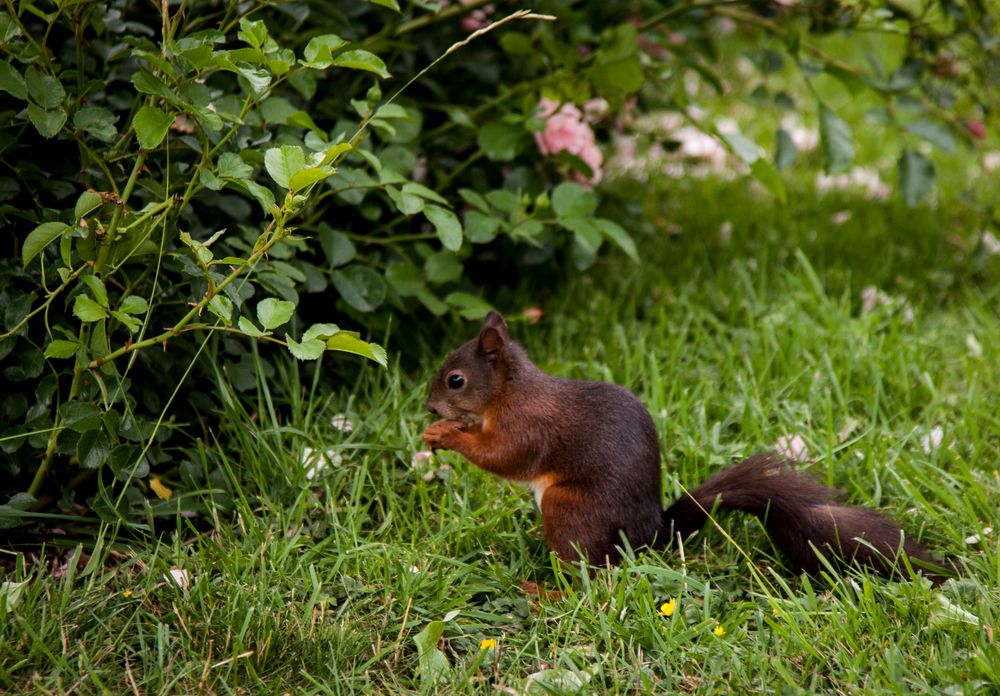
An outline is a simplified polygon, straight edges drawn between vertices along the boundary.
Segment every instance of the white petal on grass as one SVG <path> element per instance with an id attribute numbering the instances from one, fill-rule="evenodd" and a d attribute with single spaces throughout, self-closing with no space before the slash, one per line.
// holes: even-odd
<path id="1" fill-rule="evenodd" d="M 986 231 L 981 234 L 980 241 L 981 245 L 986 252 L 992 255 L 1000 254 L 1000 241 L 990 232 Z"/>
<path id="2" fill-rule="evenodd" d="M 798 460 L 804 460 L 808 458 L 808 453 L 805 441 L 801 435 L 786 434 L 779 438 L 775 444 L 774 449 L 779 455 L 787 459 Z"/>
<path id="3" fill-rule="evenodd" d="M 965 543 L 969 545 L 974 545 L 980 543 L 983 537 L 988 537 L 992 534 L 993 530 L 991 527 L 985 527 L 980 533 L 974 534 L 969 536 L 964 539 Z"/>
<path id="4" fill-rule="evenodd" d="M 832 214 L 830 221 L 831 225 L 836 226 L 841 226 L 850 220 L 852 216 L 851 210 L 842 210 Z"/>
<path id="5" fill-rule="evenodd" d="M 352 421 L 344 414 L 337 414 L 331 418 L 331 426 L 336 429 L 345 432 L 352 432 L 354 428 Z"/>
<path id="6" fill-rule="evenodd" d="M 921 439 L 921 447 L 925 453 L 929 454 L 934 451 L 940 449 L 943 442 L 944 433 L 943 429 L 940 425 L 936 425 L 928 434 L 925 434 Z"/>
<path id="7" fill-rule="evenodd" d="M 191 573 L 187 570 L 174 567 L 170 569 L 170 571 L 163 576 L 166 581 L 172 583 L 181 589 L 187 590 L 191 583 Z"/>
<path id="8" fill-rule="evenodd" d="M 343 460 L 342 455 L 331 449 L 324 452 L 308 447 L 304 447 L 301 461 L 306 475 L 307 480 L 311 480 L 317 476 L 322 470 L 331 465 L 336 466 L 340 464 Z"/>
<path id="9" fill-rule="evenodd" d="M 427 462 L 432 458 L 433 454 L 430 450 L 425 451 L 418 451 L 414 453 L 411 459 L 411 468 L 422 468 L 426 462 Z"/>

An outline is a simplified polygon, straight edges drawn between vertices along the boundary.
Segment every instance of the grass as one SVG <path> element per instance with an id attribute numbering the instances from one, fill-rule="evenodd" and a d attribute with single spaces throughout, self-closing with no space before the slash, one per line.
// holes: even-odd
<path id="1" fill-rule="evenodd" d="M 543 368 L 562 376 L 616 381 L 635 390 L 653 413 L 663 444 L 665 489 L 670 498 L 739 457 L 773 446 L 784 435 L 801 435 L 809 451 L 811 472 L 846 491 L 849 501 L 885 509 L 926 545 L 966 566 L 960 579 L 936 591 L 925 582 L 894 583 L 861 572 L 803 578 L 785 569 L 756 521 L 729 515 L 688 542 L 683 555 L 643 553 L 593 577 L 555 567 L 546 551 L 532 497 L 449 454 L 414 462 L 421 430 L 431 421 L 422 410 L 426 384 L 442 355 L 475 332 L 464 324 L 425 347 L 416 371 L 366 369 L 356 383 L 333 393 L 297 367 L 259 384 L 256 404 L 241 404 L 218 378 L 227 425 L 216 443 L 193 452 L 178 474 L 203 483 L 206 514 L 176 521 L 177 532 L 143 544 L 105 534 L 101 544 L 55 568 L 20 554 L 8 582 L 27 582 L 0 604 L 0 690 L 16 693 L 198 693 L 503 692 L 982 693 L 1000 688 L 1000 655 L 991 632 L 1000 617 L 998 533 L 998 475 L 1000 376 L 1000 258 L 984 255 L 974 243 L 982 222 L 972 208 L 908 210 L 894 203 L 819 197 L 796 190 L 787 209 L 776 206 L 746 183 L 672 182 L 649 192 L 650 208 L 631 212 L 634 229 L 642 229 L 642 267 L 614 257 L 547 298 L 515 290 L 504 308 L 511 318 L 530 305 L 546 311 L 537 327 L 514 321 L 512 329 Z M 308 481 L 301 460 L 304 446 L 326 453 L 331 463 Z M 871 284 L 893 299 L 862 312 L 862 290 Z M 561 592 L 560 598 L 526 595 L 521 579 Z M 174 568 L 188 571 L 191 585 L 182 589 L 165 577 Z M 846 207 L 853 216 L 837 228 L 829 218 Z M 347 433 L 331 422 L 344 413 L 355 426 Z M 664 219 L 681 229 L 678 237 L 662 235 Z M 943 433 L 940 446 L 924 446 L 935 427 Z M 672 617 L 658 612 L 669 598 L 677 599 Z M 726 220 L 733 225 L 729 242 L 719 231 Z"/>

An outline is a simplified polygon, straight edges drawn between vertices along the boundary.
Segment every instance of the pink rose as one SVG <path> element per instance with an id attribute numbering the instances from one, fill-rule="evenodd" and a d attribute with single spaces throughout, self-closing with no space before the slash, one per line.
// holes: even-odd
<path id="1" fill-rule="evenodd" d="M 602 178 L 601 165 L 604 158 L 596 143 L 592 128 L 583 120 L 583 115 L 577 107 L 571 104 L 560 105 L 552 100 L 543 97 L 538 104 L 539 115 L 546 120 L 545 130 L 535 134 L 536 144 L 543 155 L 554 155 L 565 151 L 580 158 L 592 171 L 592 176 L 588 179 L 582 176 L 576 177 L 586 183 L 597 184 Z"/>

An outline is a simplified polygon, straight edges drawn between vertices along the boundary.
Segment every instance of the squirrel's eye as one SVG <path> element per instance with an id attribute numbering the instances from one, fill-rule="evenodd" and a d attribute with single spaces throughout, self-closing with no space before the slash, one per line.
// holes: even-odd
<path id="1" fill-rule="evenodd" d="M 460 374 L 453 374 L 448 376 L 447 381 L 447 385 L 449 389 L 455 390 L 460 389 L 464 386 L 465 382 L 465 377 Z"/>

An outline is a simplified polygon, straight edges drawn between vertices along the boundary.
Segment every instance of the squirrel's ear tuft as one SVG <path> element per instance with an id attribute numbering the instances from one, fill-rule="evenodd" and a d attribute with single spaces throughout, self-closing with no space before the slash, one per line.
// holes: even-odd
<path id="1" fill-rule="evenodd" d="M 492 311 L 487 315 L 479 332 L 477 350 L 481 354 L 492 360 L 500 354 L 508 340 L 508 331 L 506 323 L 499 313 Z"/>

